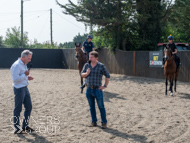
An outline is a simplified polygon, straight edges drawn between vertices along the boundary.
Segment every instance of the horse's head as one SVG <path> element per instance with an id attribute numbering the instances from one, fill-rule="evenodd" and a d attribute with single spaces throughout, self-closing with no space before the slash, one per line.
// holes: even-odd
<path id="1" fill-rule="evenodd" d="M 87 60 L 88 58 L 86 54 L 84 53 L 83 52 L 81 48 L 81 43 L 75 43 L 75 51 L 76 51 L 78 56 L 80 60 Z"/>
<path id="2" fill-rule="evenodd" d="M 165 48 L 164 51 L 164 56 L 165 60 L 167 60 L 171 58 L 172 56 L 172 52 L 171 48 Z"/>
<path id="3" fill-rule="evenodd" d="M 77 53 L 80 53 L 82 51 L 81 48 L 81 43 L 75 43 L 75 49 Z"/>

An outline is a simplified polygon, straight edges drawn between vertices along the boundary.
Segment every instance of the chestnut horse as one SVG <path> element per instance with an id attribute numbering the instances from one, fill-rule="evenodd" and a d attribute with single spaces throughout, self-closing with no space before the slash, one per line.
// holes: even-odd
<path id="1" fill-rule="evenodd" d="M 81 79 L 81 87 L 83 84 L 83 79 L 81 75 L 81 70 L 82 72 L 83 67 L 85 64 L 85 62 L 86 64 L 88 60 L 88 56 L 82 51 L 80 45 L 81 47 L 81 43 L 77 44 L 76 42 L 75 44 L 75 53 L 79 56 L 77 57 L 78 61 L 78 64 L 77 65 Z M 81 93 L 83 93 L 83 88 L 81 88 Z"/>
<path id="2" fill-rule="evenodd" d="M 171 48 L 165 48 L 164 53 L 165 63 L 164 67 L 165 83 L 166 86 L 165 95 L 167 95 L 167 89 L 168 79 L 170 83 L 170 89 L 169 87 L 170 95 L 173 96 L 173 82 L 175 79 L 175 85 L 174 90 L 176 93 L 176 84 L 178 75 L 179 69 L 178 70 L 174 59 L 175 58 L 173 54 L 172 56 L 172 53 Z"/>

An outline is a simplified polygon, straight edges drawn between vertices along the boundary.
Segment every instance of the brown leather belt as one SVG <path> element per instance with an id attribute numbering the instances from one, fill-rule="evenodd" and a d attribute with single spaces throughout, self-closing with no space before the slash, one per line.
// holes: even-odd
<path id="1" fill-rule="evenodd" d="M 99 86 L 89 86 L 89 88 L 94 89 L 99 88 Z"/>

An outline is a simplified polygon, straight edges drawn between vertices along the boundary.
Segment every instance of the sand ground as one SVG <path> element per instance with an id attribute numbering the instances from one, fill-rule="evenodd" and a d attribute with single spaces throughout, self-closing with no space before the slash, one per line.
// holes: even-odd
<path id="1" fill-rule="evenodd" d="M 164 80 L 138 77 L 132 77 L 128 76 L 111 74 L 110 84 L 104 92 L 104 98 L 107 115 L 108 125 L 108 129 L 100 129 L 100 114 L 96 105 L 98 122 L 99 127 L 90 128 L 86 126 L 90 123 L 90 115 L 88 103 L 84 93 L 80 95 L 80 80 L 78 71 L 74 70 L 50 69 L 32 69 L 31 74 L 35 79 L 30 82 L 29 88 L 31 95 L 33 107 L 31 115 L 30 124 L 36 131 L 32 134 L 18 135 L 14 135 L 12 127 L 12 117 L 14 106 L 14 97 L 10 72 L 8 69 L 0 69 L 0 121 L 0 142 L 5 143 L 11 143 L 19 142 L 24 143 L 28 142 L 41 143 L 47 142 L 58 143 L 56 142 L 65 143 L 131 143 L 135 142 L 140 143 L 160 143 L 164 142 L 177 143 L 190 143 L 190 83 L 178 82 L 177 93 L 174 93 L 174 97 L 169 96 L 165 97 L 164 94 L 165 87 Z M 21 119 L 23 115 L 23 111 L 21 112 Z"/>

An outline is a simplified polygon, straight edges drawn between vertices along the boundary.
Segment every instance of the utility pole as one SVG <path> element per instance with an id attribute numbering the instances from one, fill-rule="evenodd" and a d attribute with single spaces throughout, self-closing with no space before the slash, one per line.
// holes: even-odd
<path id="1" fill-rule="evenodd" d="M 52 9 L 50 9 L 50 27 L 51 35 L 50 33 L 51 41 L 51 45 L 53 45 L 53 36 L 52 23 Z"/>
<path id="2" fill-rule="evenodd" d="M 23 48 L 23 2 L 25 1 L 21 0 L 21 48 Z"/>

